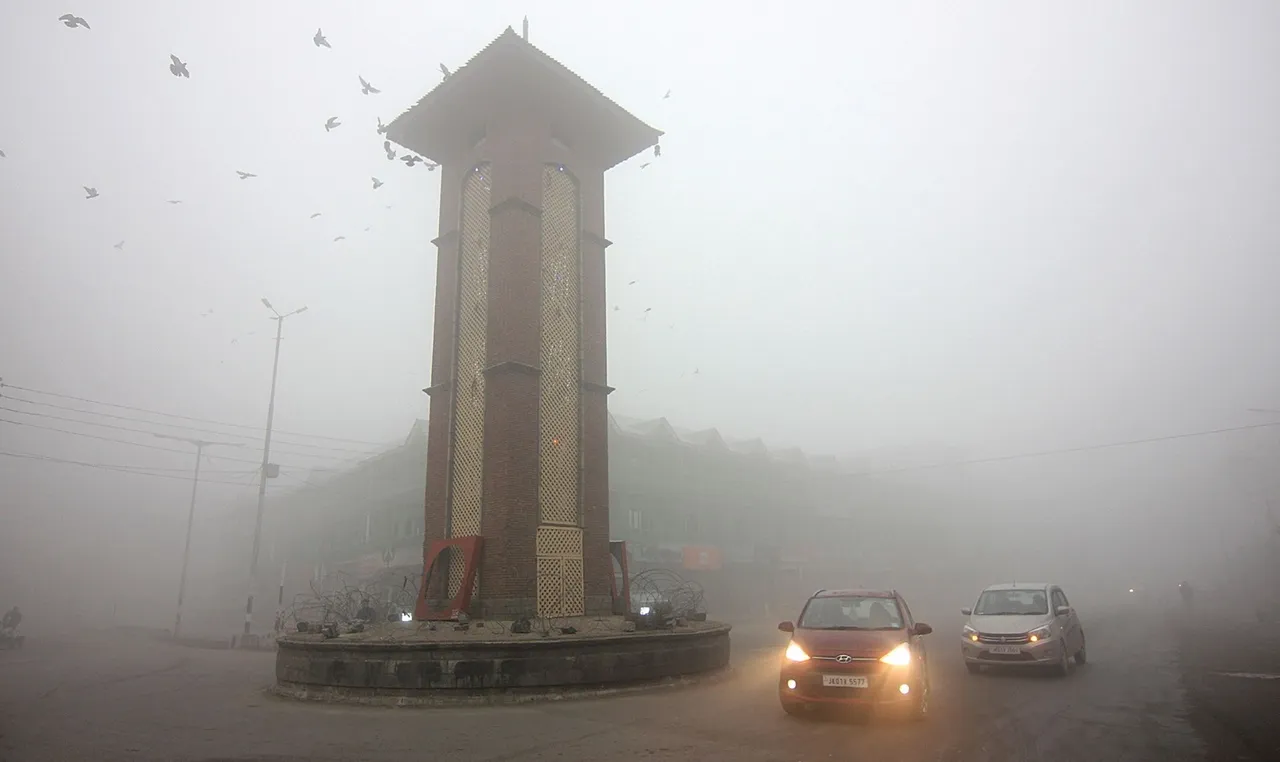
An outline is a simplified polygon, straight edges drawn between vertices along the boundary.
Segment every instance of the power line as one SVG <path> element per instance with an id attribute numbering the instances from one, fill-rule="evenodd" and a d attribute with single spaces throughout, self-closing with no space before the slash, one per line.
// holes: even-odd
<path id="1" fill-rule="evenodd" d="M 124 444 L 146 449 L 189 455 L 189 451 L 140 443 L 127 440 L 100 436 L 81 432 L 72 431 L 31 423 L 0 418 L 0 423 L 4 423 L 49 431 L 97 440 Z M 260 461 L 221 456 L 216 456 L 228 461 L 246 463 L 258 466 Z"/>
<path id="2" fill-rule="evenodd" d="M 76 407 L 25 399 L 8 395 L 0 395 L 0 399 L 65 411 L 74 412 L 117 420 L 178 429 L 207 434 L 235 437 L 250 438 L 257 435 L 235 433 L 192 427 L 188 425 L 141 419 L 134 417 L 117 415 Z M 359 450 L 298 442 L 284 441 L 285 445 L 359 454 L 375 454 L 375 451 Z"/>
<path id="3" fill-rule="evenodd" d="M 190 477 L 170 474 L 151 473 L 125 466 L 117 466 L 79 461 L 33 454 L 0 451 L 0 456 L 41 461 L 85 467 L 122 473 L 159 478 L 175 479 L 189 482 Z M 222 480 L 214 480 L 202 479 L 202 483 L 209 483 L 243 487 L 252 486 L 251 483 Z M 251 473 L 256 475 L 256 471 Z"/>
<path id="4" fill-rule="evenodd" d="M 264 427 L 232 423 L 158 411 L 144 408 L 57 393 L 0 382 L 0 389 L 9 388 L 21 391 L 91 404 L 127 410 L 183 420 L 249 430 L 257 432 L 264 431 Z M 382 447 L 386 444 L 366 441 L 294 432 L 282 431 L 277 433 L 314 439 L 364 445 L 375 447 Z"/>
<path id="5" fill-rule="evenodd" d="M 156 432 L 110 424 L 82 420 L 49 414 L 26 411 L 0 406 L 0 411 L 35 417 L 93 426 L 152 436 L 156 436 Z M 303 457 L 319 459 L 342 460 L 336 456 L 329 456 L 286 450 L 281 450 L 282 453 Z M 216 434 L 220 432 L 207 432 Z M 233 434 L 229 436 L 237 436 Z"/>
<path id="6" fill-rule="evenodd" d="M 1187 432 L 1177 434 L 1066 448 L 1054 449 L 968 460 L 948 462 L 921 466 L 907 466 L 854 473 L 850 476 L 860 476 L 965 466 L 1077 453 L 1218 435 L 1242 431 L 1269 428 L 1280 426 L 1280 421 Z"/>

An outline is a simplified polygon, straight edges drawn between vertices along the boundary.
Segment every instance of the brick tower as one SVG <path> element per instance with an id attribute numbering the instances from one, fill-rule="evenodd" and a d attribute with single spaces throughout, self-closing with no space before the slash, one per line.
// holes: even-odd
<path id="1" fill-rule="evenodd" d="M 424 550 L 435 540 L 479 535 L 483 538 L 470 613 L 483 618 L 550 617 L 609 612 L 613 569 L 609 552 L 607 442 L 605 260 L 603 177 L 606 170 L 656 144 L 662 132 L 649 127 L 509 28 L 390 125 L 389 139 L 440 164 L 442 176 L 431 384 Z M 455 551 L 436 565 L 425 598 L 438 604 L 458 594 L 463 578 L 463 553 Z"/>

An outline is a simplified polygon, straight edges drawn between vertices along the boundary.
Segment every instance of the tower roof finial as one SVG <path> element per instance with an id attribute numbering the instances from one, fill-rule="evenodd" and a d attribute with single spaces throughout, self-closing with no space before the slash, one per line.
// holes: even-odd
<path id="1" fill-rule="evenodd" d="M 523 18 L 522 31 L 522 36 L 525 41 L 528 41 L 529 35 L 529 23 L 527 15 Z"/>

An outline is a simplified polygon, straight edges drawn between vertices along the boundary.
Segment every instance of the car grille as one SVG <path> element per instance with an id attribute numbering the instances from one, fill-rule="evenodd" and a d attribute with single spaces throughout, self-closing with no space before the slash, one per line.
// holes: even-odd
<path id="1" fill-rule="evenodd" d="M 1029 643 L 1029 637 L 1027 633 L 1017 634 L 1000 634 L 978 633 L 978 642 L 992 644 L 1024 644 Z"/>
<path id="2" fill-rule="evenodd" d="M 1035 655 L 1025 652 L 1014 654 L 996 654 L 989 652 L 983 652 L 978 655 L 979 660 L 989 661 L 1010 662 L 1016 662 L 1035 661 Z"/>
<path id="3" fill-rule="evenodd" d="M 878 673 L 883 665 L 878 659 L 870 658 L 854 658 L 851 662 L 840 663 L 835 656 L 813 656 L 812 661 L 820 663 L 821 667 L 815 667 L 826 674 L 873 674 Z"/>

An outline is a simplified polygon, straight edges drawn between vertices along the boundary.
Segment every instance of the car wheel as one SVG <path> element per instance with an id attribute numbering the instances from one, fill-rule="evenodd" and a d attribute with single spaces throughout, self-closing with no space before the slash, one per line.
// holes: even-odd
<path id="1" fill-rule="evenodd" d="M 1071 674 L 1073 662 L 1071 657 L 1068 652 L 1064 641 L 1062 649 L 1061 658 L 1058 664 L 1055 668 L 1055 672 L 1061 677 L 1065 678 Z"/>
<path id="2" fill-rule="evenodd" d="M 918 722 L 924 720 L 928 717 L 930 689 L 926 683 L 920 695 L 913 705 L 909 716 L 909 720 Z"/>
<path id="3" fill-rule="evenodd" d="M 1083 632 L 1081 634 L 1081 643 L 1080 647 L 1076 653 L 1074 658 L 1077 665 L 1083 665 L 1087 663 L 1087 658 L 1086 641 Z"/>
<path id="4" fill-rule="evenodd" d="M 966 662 L 965 666 L 967 670 L 970 674 L 979 674 L 981 671 L 981 665 L 976 663 L 970 662 Z"/>

